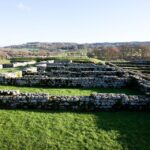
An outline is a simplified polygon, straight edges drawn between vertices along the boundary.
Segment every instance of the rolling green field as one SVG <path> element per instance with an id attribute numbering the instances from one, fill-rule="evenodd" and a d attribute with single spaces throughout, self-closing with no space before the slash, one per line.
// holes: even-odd
<path id="1" fill-rule="evenodd" d="M 92 88 L 88 89 L 76 88 L 55 88 L 33 87 L 24 87 L 10 86 L 6 86 L 0 85 L 0 90 L 19 90 L 20 92 L 27 93 L 47 93 L 53 95 L 57 95 L 74 96 L 88 96 L 93 93 L 95 92 L 100 93 L 121 93 L 129 95 L 137 95 L 141 94 L 141 93 L 133 89 L 119 89 L 107 88 L 109 89 L 101 88 Z"/>
<path id="2" fill-rule="evenodd" d="M 150 150 L 150 112 L 111 112 L 87 113 L 59 112 L 37 111 L 5 110 L 0 110 L 0 149 L 5 150 L 40 150 L 61 149 L 68 150 L 72 149 L 74 150 L 79 149 L 92 150 L 96 150 L 100 149 L 105 150 Z"/>

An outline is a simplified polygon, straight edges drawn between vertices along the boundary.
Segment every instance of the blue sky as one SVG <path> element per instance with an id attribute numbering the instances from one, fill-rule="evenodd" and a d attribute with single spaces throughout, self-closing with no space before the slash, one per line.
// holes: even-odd
<path id="1" fill-rule="evenodd" d="M 20 0 L 0 0 L 0 46 L 30 42 L 40 41 L 41 42 L 68 42 L 89 43 L 96 42 L 137 41 L 150 41 L 150 0 Z"/>

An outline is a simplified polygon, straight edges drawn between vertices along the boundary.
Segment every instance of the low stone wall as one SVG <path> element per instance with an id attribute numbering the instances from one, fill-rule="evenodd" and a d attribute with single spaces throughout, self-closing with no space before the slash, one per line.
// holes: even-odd
<path id="1" fill-rule="evenodd" d="M 53 71 L 45 73 L 47 76 L 52 77 L 101 77 L 105 75 L 108 76 L 108 75 L 112 76 L 116 76 L 120 77 L 124 76 L 124 72 L 114 71 L 83 71 L 79 72 L 63 71 Z"/>
<path id="2" fill-rule="evenodd" d="M 9 64 L 3 64 L 3 68 L 12 68 L 24 66 L 29 65 L 36 64 L 36 61 L 32 61 L 28 62 L 16 62 Z"/>
<path id="3" fill-rule="evenodd" d="M 59 62 L 60 63 L 54 62 L 56 63 L 47 63 L 47 67 L 63 67 L 61 66 L 68 67 L 97 67 L 106 66 L 104 65 L 99 65 L 92 63 L 73 63 L 75 62 L 71 63 L 65 63 L 61 62 L 63 63 Z"/>
<path id="4" fill-rule="evenodd" d="M 45 76 L 41 76 L 37 75 L 38 76 L 34 76 L 30 75 L 32 76 L 25 76 L 21 78 L 10 78 L 0 77 L 0 84 L 5 85 L 9 85 L 26 86 L 40 86 L 57 87 L 78 87 L 91 88 L 95 87 L 112 88 L 116 88 L 127 87 L 129 83 L 130 85 L 130 81 L 129 79 L 124 77 L 110 76 L 103 76 L 99 78 L 92 77 L 90 78 L 86 77 L 74 78 L 50 78 Z"/>
<path id="5" fill-rule="evenodd" d="M 149 95 L 150 95 L 150 81 L 148 80 L 146 80 L 138 76 L 134 75 L 131 76 L 132 80 L 132 84 L 144 94 Z"/>
<path id="6" fill-rule="evenodd" d="M 54 60 L 49 60 L 47 61 L 41 61 L 37 63 L 37 65 L 46 64 L 46 65 L 49 64 L 54 63 Z"/>
<path id="7" fill-rule="evenodd" d="M 0 96 L 3 95 L 3 96 L 7 96 L 11 95 L 12 96 L 19 95 L 20 93 L 20 91 L 19 90 L 15 91 L 17 90 L 0 90 Z"/>
<path id="8" fill-rule="evenodd" d="M 3 64 L 3 68 L 13 68 L 15 66 L 12 64 Z"/>
<path id="9" fill-rule="evenodd" d="M 119 64 L 124 64 L 128 65 L 129 64 L 141 65 L 145 64 L 143 65 L 150 65 L 150 61 L 144 61 L 146 60 L 140 61 L 142 60 L 138 60 L 136 61 L 123 62 L 110 62 L 115 64 L 119 65 L 117 64 L 121 65 Z"/>
<path id="10" fill-rule="evenodd" d="M 121 88 L 128 87 L 130 84 L 132 87 L 136 87 L 145 94 L 149 95 L 150 91 L 150 81 L 139 75 L 136 75 L 119 68 L 115 65 L 109 63 L 109 65 L 97 65 L 90 63 L 86 64 L 74 63 L 68 63 L 64 64 L 60 63 L 54 63 L 50 64 L 49 62 L 48 67 L 49 68 L 53 69 L 49 72 L 50 71 L 40 73 L 40 71 L 31 75 L 26 75 L 22 77 L 19 76 L 14 74 L 14 75 L 7 73 L 4 75 L 0 75 L 0 84 L 5 85 L 9 85 L 30 86 L 37 86 L 58 87 L 78 87 L 91 88 L 95 87 L 100 88 Z M 58 68 L 63 70 L 59 70 L 55 70 L 54 68 L 59 66 L 64 68 L 64 71 L 62 68 Z M 70 70 L 65 69 L 69 66 Z"/>
<path id="11" fill-rule="evenodd" d="M 119 67 L 114 64 L 110 63 L 107 63 L 107 65 L 111 66 L 116 68 L 116 70 L 124 71 L 125 74 L 129 77 L 131 82 L 130 81 L 130 86 L 131 86 L 137 89 L 141 92 L 146 95 L 150 95 L 150 78 L 146 76 L 142 75 L 144 74 L 138 73 L 136 71 L 136 73 L 132 71 L 128 71 Z"/>
<path id="12" fill-rule="evenodd" d="M 35 66 L 37 67 L 37 71 L 42 73 L 45 72 L 45 71 L 47 67 L 47 65 L 46 64 L 43 64 Z"/>
<path id="13" fill-rule="evenodd" d="M 102 65 L 88 64 L 86 65 L 73 63 L 72 65 L 68 65 L 67 63 L 67 65 L 63 64 L 57 64 L 53 63 L 55 64 L 47 64 L 47 66 L 46 71 L 50 72 L 51 71 L 57 71 L 55 70 L 60 71 L 71 71 L 75 72 L 88 71 L 114 71 L 117 70 L 113 67 L 111 67 L 107 65 Z"/>
<path id="14" fill-rule="evenodd" d="M 23 77 L 25 75 L 32 75 L 37 74 L 37 67 L 27 67 L 22 70 L 22 73 Z"/>
<path id="15" fill-rule="evenodd" d="M 54 60 L 54 64 L 55 63 L 67 64 L 72 63 L 72 60 Z"/>
<path id="16" fill-rule="evenodd" d="M 39 62 L 36 64 L 37 70 L 37 71 L 42 72 L 44 72 L 46 70 L 47 66 L 47 64 L 53 64 L 54 62 L 54 60 L 51 60 L 47 61 L 43 61 Z"/>
<path id="17" fill-rule="evenodd" d="M 72 63 L 68 64 L 58 63 L 55 63 L 51 64 L 37 65 L 37 69 L 38 73 L 44 73 L 50 77 L 98 77 L 104 75 L 115 75 L 120 77 L 121 76 L 126 75 L 125 71 L 117 69 L 115 67 L 107 65 L 98 65 L 90 63 L 85 63 L 87 64 L 81 63 Z"/>
<path id="18" fill-rule="evenodd" d="M 8 72 L 0 73 L 0 80 L 8 78 L 17 78 L 22 77 L 22 71 L 18 71 L 14 72 Z"/>
<path id="19" fill-rule="evenodd" d="M 128 96 L 124 94 L 93 94 L 90 96 L 53 96 L 46 94 L 27 94 L 21 93 L 17 95 L 16 94 L 10 95 L 9 93 L 7 96 L 5 91 L 2 95 L 0 91 L 0 108 L 5 108 L 14 109 L 18 108 L 25 109 L 34 108 L 38 109 L 55 110 L 63 110 L 84 111 L 92 111 L 113 110 L 124 110 L 122 109 L 131 110 L 150 110 L 150 97 L 142 96 Z"/>

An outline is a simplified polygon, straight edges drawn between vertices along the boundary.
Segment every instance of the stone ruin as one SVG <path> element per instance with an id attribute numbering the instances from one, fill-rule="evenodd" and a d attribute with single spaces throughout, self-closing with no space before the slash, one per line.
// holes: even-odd
<path id="1" fill-rule="evenodd" d="M 22 77 L 22 71 L 17 71 L 13 72 L 6 72 L 0 73 L 0 79 L 5 78 L 17 78 Z"/>
<path id="2" fill-rule="evenodd" d="M 7 64 L 2 64 L 1 67 L 4 68 L 12 68 L 21 67 L 29 65 L 33 65 L 36 64 L 36 61 L 30 61 L 26 62 L 14 62 Z"/>
<path id="3" fill-rule="evenodd" d="M 0 84 L 9 85 L 32 86 L 37 86 L 58 87 L 77 87 L 90 88 L 97 87 L 111 88 L 111 87 L 115 88 L 119 88 L 128 86 L 131 82 L 129 77 L 127 73 L 121 70 L 115 68 L 108 65 L 98 65 L 91 63 L 68 63 L 64 62 L 66 63 L 47 63 L 43 70 L 43 66 L 37 67 L 37 71 L 33 74 L 29 74 L 27 73 L 22 76 L 24 77 L 18 78 L 14 78 L 6 77 L 0 78 Z"/>
<path id="4" fill-rule="evenodd" d="M 15 109 L 19 108 L 20 109 L 36 109 L 57 110 L 61 110 L 82 111 L 88 111 L 117 110 L 150 110 L 150 101 L 149 97 L 145 96 L 128 96 L 124 94 L 92 94 L 89 96 L 53 96 L 48 94 L 38 93 L 33 93 L 35 94 L 29 93 L 21 93 L 18 91 L 0 91 L 0 108 Z"/>
<path id="5" fill-rule="evenodd" d="M 150 89 L 150 81 L 141 77 L 126 71 L 112 64 L 101 65 L 97 65 L 93 63 L 84 63 L 58 62 L 52 63 L 54 62 L 42 62 L 37 65 L 37 72 L 35 67 L 33 72 L 32 73 L 32 68 L 28 68 L 29 72 L 23 73 L 23 77 L 12 76 L 8 76 L 6 73 L 6 76 L 0 76 L 0 84 L 5 85 L 9 85 L 30 86 L 37 86 L 56 87 L 72 87 L 93 88 L 93 87 L 100 88 L 120 88 L 133 87 L 139 85 L 138 87 L 141 91 L 145 93 L 149 93 Z M 40 67 L 39 64 L 43 64 Z"/>
<path id="6" fill-rule="evenodd" d="M 126 109 L 134 109 L 138 110 L 145 109 L 150 109 L 150 81 L 140 76 L 130 72 L 128 72 L 112 64 L 98 65 L 91 63 L 87 63 L 57 62 L 48 62 L 44 63 L 40 63 L 43 65 L 38 64 L 37 68 L 37 72 L 31 75 L 27 73 L 21 77 L 12 77 L 0 76 L 0 84 L 3 85 L 29 86 L 56 87 L 67 87 L 96 88 L 129 88 L 133 87 L 138 89 L 141 95 L 128 96 L 124 94 L 93 94 L 89 96 L 54 96 L 46 94 L 38 94 L 40 93 L 34 94 L 28 93 L 6 94 L 1 94 L 4 92 L 0 92 L 0 102 L 2 107 L 15 108 L 42 108 L 52 110 L 52 109 L 79 110 L 99 110 Z"/>

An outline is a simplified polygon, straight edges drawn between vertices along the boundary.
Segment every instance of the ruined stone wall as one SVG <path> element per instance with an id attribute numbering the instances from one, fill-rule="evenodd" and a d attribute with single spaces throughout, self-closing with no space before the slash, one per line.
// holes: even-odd
<path id="1" fill-rule="evenodd" d="M 0 108 L 15 108 L 13 109 L 20 108 L 26 108 L 24 109 L 33 108 L 39 109 L 56 110 L 64 110 L 85 111 L 91 111 L 112 110 L 121 110 L 125 109 L 130 110 L 150 110 L 150 97 L 142 96 L 128 96 L 124 94 L 93 94 L 90 96 L 54 96 L 46 94 L 36 94 L 26 93 L 28 94 L 22 93 L 18 93 L 18 91 L 8 91 L 8 95 L 7 93 L 6 95 L 7 91 L 3 91 L 5 92 L 0 92 Z"/>
<path id="2" fill-rule="evenodd" d="M 54 64 L 55 63 L 68 64 L 72 63 L 72 60 L 54 60 Z"/>
<path id="3" fill-rule="evenodd" d="M 12 68 L 24 66 L 29 65 L 35 64 L 37 62 L 33 61 L 29 61 L 31 62 L 16 62 L 9 64 L 3 64 L 3 68 Z"/>
<path id="4" fill-rule="evenodd" d="M 150 93 L 150 85 L 149 81 L 141 77 L 133 75 L 128 72 L 123 70 L 118 67 L 115 67 L 115 65 L 96 65 L 92 63 L 63 63 L 65 64 L 59 63 L 48 63 L 47 66 L 47 72 L 34 74 L 32 75 L 26 75 L 20 78 L 10 76 L 6 75 L 7 76 L 0 76 L 0 84 L 5 85 L 9 85 L 30 86 L 37 86 L 58 87 L 78 87 L 91 88 L 95 87 L 106 88 L 121 88 L 128 87 L 130 84 L 132 87 L 136 87 L 145 94 Z"/>
<path id="5" fill-rule="evenodd" d="M 99 78 L 92 77 L 88 78 L 90 77 L 70 78 L 52 78 L 44 76 L 25 76 L 21 78 L 10 78 L 0 77 L 0 84 L 5 85 L 11 85 L 28 86 L 40 86 L 57 87 L 78 87 L 91 88 L 95 87 L 114 88 L 119 88 L 128 86 L 129 83 L 130 85 L 130 81 L 129 79 L 124 77 L 110 76 L 103 76 Z"/>
<path id="6" fill-rule="evenodd" d="M 108 75 L 113 76 L 117 76 L 121 77 L 125 75 L 124 74 L 123 72 L 115 71 L 83 71 L 79 72 L 65 71 L 53 71 L 45 73 L 47 76 L 52 77 L 75 77 L 73 78 L 78 77 L 95 77 L 110 76 Z"/>
<path id="7" fill-rule="evenodd" d="M 84 63 L 86 64 L 82 63 L 74 63 L 66 64 L 58 63 L 54 63 L 52 64 L 47 64 L 46 72 L 47 71 L 57 71 L 55 70 L 60 71 L 74 71 L 78 72 L 83 71 L 115 71 L 116 69 L 115 67 L 111 67 L 107 65 L 98 65 L 91 63 Z"/>
<path id="8" fill-rule="evenodd" d="M 65 64 L 59 63 L 55 63 L 51 64 L 47 64 L 47 67 L 43 68 L 41 67 L 39 70 L 39 71 L 43 69 L 46 71 L 45 74 L 46 75 L 50 77 L 83 77 L 94 77 L 111 76 L 116 76 L 120 77 L 127 76 L 127 72 L 126 74 L 123 70 L 118 70 L 114 67 L 112 67 L 108 65 L 98 65 L 91 63 L 69 63 Z"/>
<path id="9" fill-rule="evenodd" d="M 26 75 L 21 78 L 11 78 L 5 77 L 7 78 L 1 78 L 0 76 L 0 84 L 9 85 L 30 86 L 39 86 L 58 87 L 78 87 L 91 88 L 95 87 L 106 88 L 116 88 L 127 87 L 130 83 L 131 82 L 129 77 L 122 71 L 116 70 L 116 68 L 115 67 L 111 67 L 107 65 L 96 65 L 92 63 L 48 63 L 47 66 L 46 72 L 39 73 L 41 72 L 39 71 L 38 70 L 37 75 Z"/>
<path id="10" fill-rule="evenodd" d="M 3 64 L 3 68 L 13 68 L 15 66 L 12 64 Z"/>
<path id="11" fill-rule="evenodd" d="M 138 76 L 134 75 L 131 76 L 133 86 L 134 86 L 142 92 L 143 94 L 150 95 L 150 81 L 142 78 Z"/>
<path id="12" fill-rule="evenodd" d="M 117 71 L 118 70 L 123 71 L 125 75 L 129 77 L 131 82 L 130 81 L 130 86 L 131 86 L 137 89 L 141 92 L 146 95 L 150 95 L 150 79 L 142 74 L 141 73 L 137 73 L 136 71 L 136 73 L 132 71 L 128 71 L 123 69 L 123 68 L 117 66 L 117 65 L 110 63 L 108 63 L 106 64 L 112 67 L 115 67 Z"/>
<path id="13" fill-rule="evenodd" d="M 47 64 L 46 66 L 40 65 L 37 66 L 38 74 L 43 74 L 43 71 L 47 76 L 52 77 L 98 77 L 106 75 L 114 76 L 112 75 L 118 76 L 120 77 L 125 75 L 125 72 L 121 70 L 117 70 L 113 67 L 111 67 L 107 65 L 97 65 L 89 63 L 85 64 L 74 63 L 68 64 L 55 63 L 51 64 Z"/>
<path id="14" fill-rule="evenodd" d="M 22 77 L 22 71 L 17 71 L 15 72 L 6 72 L 0 73 L 0 80 L 4 80 L 6 78 L 17 78 Z"/>

